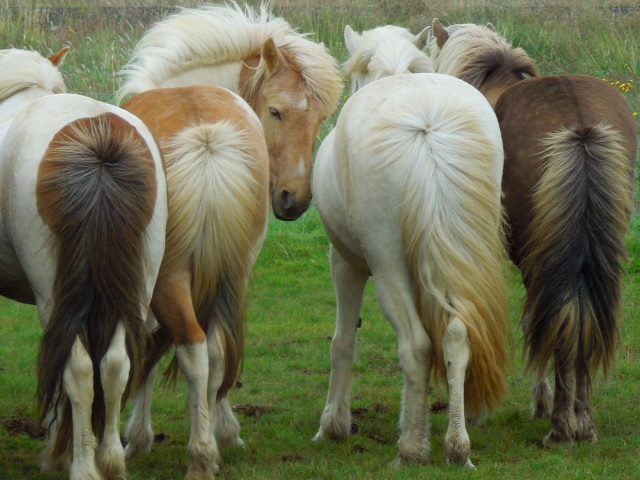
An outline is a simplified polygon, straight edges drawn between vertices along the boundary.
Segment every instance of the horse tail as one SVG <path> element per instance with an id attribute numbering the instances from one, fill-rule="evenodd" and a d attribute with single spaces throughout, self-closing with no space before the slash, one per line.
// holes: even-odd
<path id="1" fill-rule="evenodd" d="M 618 312 L 620 296 L 620 282 L 625 256 L 624 239 L 631 213 L 633 184 L 631 163 L 625 151 L 625 143 L 619 133 L 605 123 L 590 127 L 561 130 L 546 136 L 541 153 L 546 167 L 533 193 L 533 213 L 523 264 L 523 274 L 527 290 L 525 332 L 529 367 L 539 372 L 543 371 L 555 353 L 561 361 L 580 357 L 596 368 L 602 364 L 606 373 L 611 365 L 618 335 Z"/>
<path id="2" fill-rule="evenodd" d="M 104 430 L 105 410 L 100 374 L 100 361 L 108 349 L 118 323 L 124 324 L 126 345 L 133 373 L 137 370 L 141 359 L 140 342 L 144 320 L 145 232 L 153 214 L 157 192 L 154 160 L 146 142 L 134 127 L 115 114 L 107 112 L 94 117 L 79 119 L 67 125 L 55 135 L 40 164 L 36 189 L 37 205 L 41 216 L 54 235 L 57 259 L 51 314 L 45 329 L 38 356 L 38 384 L 37 397 L 41 420 L 52 410 L 59 423 L 59 432 L 52 453 L 54 458 L 63 454 L 70 445 L 72 434 L 70 401 L 64 397 L 63 375 L 75 340 L 79 338 L 93 362 L 94 398 L 92 412 L 93 428 L 99 439 Z"/>
<path id="3" fill-rule="evenodd" d="M 212 321 L 218 326 L 224 340 L 224 378 L 217 395 L 222 396 L 233 386 L 241 371 L 244 348 L 244 332 L 246 316 L 246 293 L 248 277 L 254 260 L 253 249 L 256 242 L 256 225 L 259 218 L 264 217 L 265 203 L 260 197 L 261 186 L 255 176 L 258 168 L 257 152 L 247 133 L 227 121 L 195 125 L 178 133 L 168 144 L 166 158 L 168 192 L 170 200 L 165 267 L 190 257 L 192 269 L 192 301 L 198 318 L 206 331 Z M 266 145 L 262 154 L 267 158 Z"/>
<path id="4" fill-rule="evenodd" d="M 452 111 L 438 116 L 435 108 L 433 118 L 418 115 L 405 129 L 408 136 L 402 143 L 413 149 L 411 157 L 415 159 L 408 173 L 402 208 L 402 224 L 406 255 L 416 287 L 416 301 L 422 322 L 432 341 L 431 365 L 436 377 L 447 379 L 442 346 L 445 330 L 453 318 L 459 317 L 466 326 L 471 353 L 465 384 L 465 410 L 473 415 L 494 409 L 502 400 L 507 391 L 505 370 L 507 363 L 506 340 L 509 336 L 510 328 L 507 317 L 501 264 L 505 257 L 503 235 L 503 218 L 501 213 L 499 173 L 502 167 L 500 136 L 491 139 L 481 125 L 486 119 L 474 118 L 463 119 Z"/>

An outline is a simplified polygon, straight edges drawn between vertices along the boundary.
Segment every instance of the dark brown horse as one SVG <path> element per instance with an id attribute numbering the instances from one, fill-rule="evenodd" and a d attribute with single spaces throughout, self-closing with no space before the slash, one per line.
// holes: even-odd
<path id="1" fill-rule="evenodd" d="M 472 84 L 482 92 L 493 106 L 500 123 L 505 153 L 503 180 L 504 204 L 510 228 L 509 241 L 510 256 L 522 273 L 527 295 L 523 317 L 523 325 L 529 366 L 538 376 L 533 393 L 533 416 L 544 416 L 551 408 L 551 390 L 544 376 L 551 361 L 555 362 L 555 394 L 551 411 L 552 429 L 543 441 L 546 446 L 577 440 L 597 442 L 590 400 L 592 376 L 600 365 L 606 373 L 611 366 L 617 341 L 621 275 L 625 256 L 624 239 L 631 215 L 637 138 L 635 124 L 630 110 L 623 97 L 602 80 L 587 76 L 540 77 L 533 62 L 522 49 L 512 47 L 489 26 L 461 25 L 444 28 L 436 18 L 433 23 L 432 51 L 437 71 L 454 75 Z"/>

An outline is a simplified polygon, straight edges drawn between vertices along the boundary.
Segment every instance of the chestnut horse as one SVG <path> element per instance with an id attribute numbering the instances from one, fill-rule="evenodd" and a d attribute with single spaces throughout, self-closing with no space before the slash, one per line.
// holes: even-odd
<path id="1" fill-rule="evenodd" d="M 128 429 L 127 454 L 149 450 L 153 440 L 150 415 L 152 389 L 156 364 L 172 344 L 176 344 L 177 360 L 188 382 L 191 431 L 188 447 L 190 458 L 187 479 L 209 479 L 216 470 L 219 455 L 217 444 L 242 445 L 237 422 L 226 395 L 237 379 L 243 357 L 246 289 L 250 274 L 265 237 L 269 210 L 269 158 L 262 127 L 258 118 L 242 98 L 224 88 L 201 86 L 155 89 L 133 97 L 124 107 L 144 121 L 159 142 L 165 159 L 169 204 L 166 251 L 151 304 L 153 313 L 160 326 L 153 334 L 145 359 L 133 414 Z"/>
<path id="2" fill-rule="evenodd" d="M 271 163 L 270 179 L 273 212 L 280 220 L 295 220 L 307 210 L 311 199 L 310 178 L 313 151 L 320 126 L 336 109 L 343 84 L 335 60 L 322 44 L 310 41 L 307 36 L 295 32 L 285 20 L 273 16 L 263 4 L 259 13 L 248 7 L 243 11 L 235 4 L 185 9 L 161 21 L 142 36 L 130 62 L 124 69 L 124 83 L 118 94 L 119 99 L 155 88 L 197 85 L 210 85 L 224 87 L 242 96 L 255 111 L 263 125 Z"/>
<path id="3" fill-rule="evenodd" d="M 57 66 L 67 49 L 47 60 L 34 52 L 11 49 L 0 52 L 0 295 L 37 306 L 44 332 L 38 357 L 38 405 L 49 436 L 42 469 L 51 470 L 65 465 L 67 449 L 72 445 L 71 480 L 123 479 L 125 471 L 124 453 L 119 434 L 119 416 L 131 369 L 135 374 L 140 363 L 143 326 L 164 250 L 167 209 L 166 189 L 161 158 L 153 137 L 140 120 L 124 110 L 81 96 L 63 94 L 65 87 Z"/>
<path id="4" fill-rule="evenodd" d="M 620 287 L 625 255 L 624 240 L 631 214 L 637 138 L 635 123 L 629 107 L 622 96 L 603 81 L 587 76 L 538 77 L 535 65 L 522 49 L 513 47 L 491 29 L 468 24 L 445 29 L 436 18 L 433 23 L 434 40 L 433 53 L 437 71 L 454 75 L 477 87 L 493 105 L 500 123 L 505 151 L 505 165 L 503 182 L 504 202 L 510 228 L 510 257 L 521 271 L 527 294 L 523 317 L 523 326 L 529 366 L 536 374 L 533 395 L 533 416 L 551 415 L 552 428 L 543 443 L 548 446 L 579 440 L 597 442 L 590 397 L 593 376 L 600 365 L 607 373 L 613 360 L 619 328 Z M 555 366 L 555 394 L 553 398 L 544 374 L 553 359 Z"/>
<path id="5" fill-rule="evenodd" d="M 325 229 L 331 241 L 330 261 L 337 299 L 337 321 L 331 347 L 331 377 L 327 400 L 316 438 L 344 439 L 351 432 L 350 393 L 358 321 L 365 284 L 371 275 L 375 280 L 377 297 L 384 314 L 397 333 L 400 362 L 405 378 L 398 463 L 428 461 L 430 446 L 427 410 L 428 377 L 431 371 L 449 383 L 449 426 L 444 440 L 449 462 L 473 468 L 470 458 L 470 441 L 465 425 L 465 414 L 480 414 L 497 406 L 505 394 L 506 339 L 509 335 L 502 274 L 503 247 L 500 196 L 503 157 L 499 126 L 494 113 L 483 96 L 469 85 L 453 77 L 431 73 L 415 73 L 382 78 L 357 91 L 343 107 L 334 130 L 323 141 L 314 166 L 313 191 Z"/>

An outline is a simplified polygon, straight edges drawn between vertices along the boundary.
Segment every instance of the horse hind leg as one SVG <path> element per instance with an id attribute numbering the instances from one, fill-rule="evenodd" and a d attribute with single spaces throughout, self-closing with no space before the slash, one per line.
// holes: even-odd
<path id="1" fill-rule="evenodd" d="M 105 423 L 104 432 L 101 443 L 97 451 L 97 464 L 99 469 L 103 474 L 106 480 L 125 480 L 125 459 L 124 450 L 120 438 L 119 426 L 122 397 L 128 381 L 130 370 L 130 360 L 127 353 L 125 341 L 125 330 L 121 321 L 117 326 L 113 337 L 107 350 L 100 363 L 101 381 L 104 394 L 105 412 Z"/>
<path id="2" fill-rule="evenodd" d="M 545 372 L 543 372 L 534 379 L 531 397 L 531 413 L 532 417 L 537 419 L 550 417 L 552 409 L 553 399 L 553 393 Z"/>
<path id="3" fill-rule="evenodd" d="M 209 325 L 207 337 L 209 360 L 209 372 L 208 395 L 209 408 L 211 417 L 213 434 L 219 447 L 230 448 L 239 447 L 243 447 L 244 443 L 240 436 L 240 425 L 232 410 L 228 393 L 218 400 L 217 393 L 223 381 L 225 360 L 220 327 L 212 320 Z"/>
<path id="4" fill-rule="evenodd" d="M 544 447 L 554 447 L 564 445 L 573 445 L 577 428 L 574 408 L 576 387 L 575 362 L 574 355 L 570 354 L 561 355 L 558 351 L 555 355 L 555 387 L 553 407 L 551 417 L 552 429 L 543 440 Z"/>
<path id="5" fill-rule="evenodd" d="M 411 463 L 427 463 L 430 451 L 429 422 L 427 407 L 429 364 L 431 341 L 424 328 L 417 312 L 408 271 L 395 272 L 391 269 L 386 269 L 382 275 L 374 275 L 378 300 L 387 319 L 394 328 L 397 334 L 398 348 L 400 363 L 405 377 L 400 422 L 401 434 L 398 442 L 399 456 L 391 466 L 396 467 Z"/>
<path id="6" fill-rule="evenodd" d="M 125 456 L 128 458 L 138 453 L 149 453 L 153 444 L 154 436 L 151 419 L 151 409 L 154 383 L 157 372 L 157 364 L 149 372 L 144 381 L 135 394 L 134 403 L 130 419 L 127 426 L 126 433 L 127 444 L 125 450 Z"/>
<path id="7" fill-rule="evenodd" d="M 448 463 L 464 466 L 468 468 L 475 468 L 470 459 L 470 440 L 465 423 L 464 398 L 464 387 L 466 371 L 470 358 L 470 347 L 467 329 L 460 317 L 455 316 L 450 320 L 443 337 L 443 350 L 448 386 L 449 419 L 444 444 Z"/>
<path id="8" fill-rule="evenodd" d="M 576 438 L 581 441 L 585 441 L 589 443 L 597 443 L 598 440 L 594 423 L 590 396 L 591 392 L 591 378 L 589 362 L 586 360 L 576 362 L 576 396 L 574 408 L 577 427 Z"/>
<path id="9" fill-rule="evenodd" d="M 72 409 L 73 433 L 73 455 L 70 470 L 70 480 L 102 480 L 102 476 L 96 467 L 95 458 L 96 439 L 92 430 L 92 424 L 91 420 L 93 396 L 93 367 L 91 358 L 77 336 L 72 347 L 70 357 L 65 368 L 63 379 L 65 391 L 70 401 Z"/>
<path id="10" fill-rule="evenodd" d="M 351 415 L 350 411 L 352 372 L 352 368 L 355 357 L 357 337 L 357 327 L 365 286 L 369 276 L 350 266 L 332 245 L 330 252 L 330 260 L 337 301 L 337 314 L 336 325 L 331 344 L 331 372 L 329 388 L 325 406 L 321 417 L 320 428 L 312 440 L 317 442 L 325 438 L 340 441 L 346 439 L 351 432 Z"/>

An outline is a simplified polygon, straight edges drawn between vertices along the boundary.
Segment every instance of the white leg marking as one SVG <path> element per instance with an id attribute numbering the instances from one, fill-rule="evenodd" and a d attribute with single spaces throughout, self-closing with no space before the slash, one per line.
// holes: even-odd
<path id="1" fill-rule="evenodd" d="M 71 401 L 73 424 L 73 458 L 70 470 L 70 480 L 103 480 L 95 465 L 95 456 L 96 440 L 92 430 L 91 419 L 91 412 L 94 393 L 93 388 L 93 367 L 91 359 L 80 340 L 76 338 L 71 350 L 71 354 L 63 375 L 65 391 Z"/>
<path id="2" fill-rule="evenodd" d="M 151 411 L 153 391 L 153 387 L 158 367 L 156 365 L 150 372 L 145 381 L 136 394 L 132 413 L 128 425 L 126 433 L 127 443 L 125 450 L 125 455 L 127 458 L 138 453 L 148 453 L 152 447 L 154 437 L 151 419 Z"/>
<path id="3" fill-rule="evenodd" d="M 457 464 L 470 468 L 475 468 L 470 459 L 470 442 L 465 423 L 464 400 L 464 386 L 466 369 L 470 358 L 470 349 L 466 327 L 460 318 L 454 317 L 450 322 L 445 332 L 443 350 L 447 374 L 449 393 L 449 420 L 447 432 L 445 436 L 445 448 L 449 463 Z"/>
<path id="4" fill-rule="evenodd" d="M 216 461 L 218 457 L 218 452 L 215 440 L 211 433 L 210 414 L 208 407 L 207 391 L 209 371 L 208 364 L 208 354 L 206 341 L 199 344 L 189 344 L 177 346 L 176 353 L 178 360 L 188 382 L 190 419 L 191 419 L 190 436 L 188 444 L 188 450 L 190 458 L 188 471 L 186 479 L 191 480 L 213 479 L 213 472 L 217 467 Z"/>
<path id="5" fill-rule="evenodd" d="M 120 421 L 120 410 L 123 394 L 130 374 L 130 361 L 127 353 L 125 341 L 125 330 L 123 324 L 119 323 L 110 344 L 109 348 L 100 363 L 101 381 L 104 393 L 105 407 L 105 428 L 103 437 L 97 453 L 97 465 L 107 480 L 119 480 L 125 478 L 125 463 L 124 450 L 121 443 L 119 427 Z"/>
<path id="6" fill-rule="evenodd" d="M 351 433 L 351 417 L 350 413 L 352 368 L 355 357 L 358 319 L 361 307 L 364 289 L 368 276 L 354 269 L 346 262 L 332 246 L 330 253 L 331 270 L 336 291 L 337 305 L 337 319 L 331 346 L 331 374 L 329 390 L 319 429 L 313 440 L 318 441 L 326 437 L 335 440 L 343 440 Z"/>

